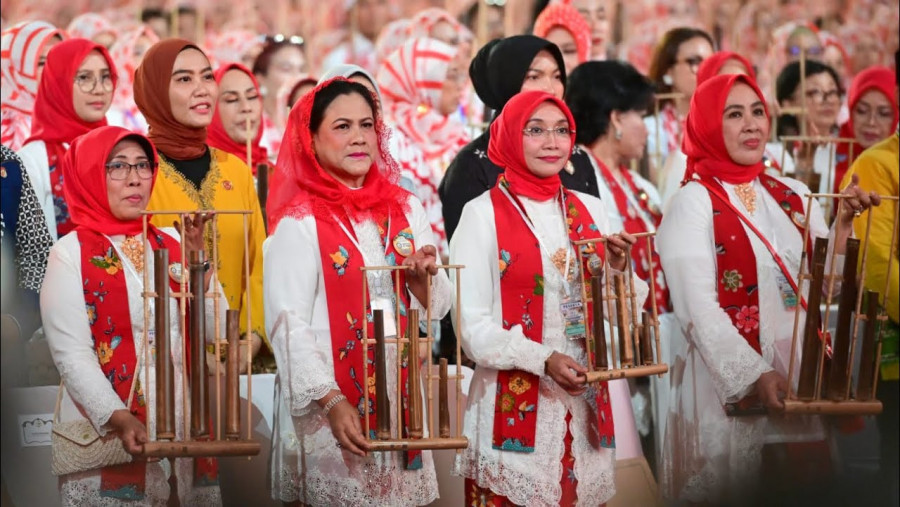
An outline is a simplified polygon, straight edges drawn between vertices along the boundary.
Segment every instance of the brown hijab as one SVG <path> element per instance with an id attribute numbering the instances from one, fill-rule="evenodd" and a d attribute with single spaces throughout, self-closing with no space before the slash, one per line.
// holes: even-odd
<path id="1" fill-rule="evenodd" d="M 188 160 L 200 157 L 206 152 L 207 128 L 190 128 L 178 122 L 173 115 L 169 98 L 169 92 L 174 63 L 179 53 L 186 49 L 194 49 L 203 52 L 198 46 L 187 40 L 173 38 L 163 40 L 153 45 L 146 53 L 141 64 L 135 71 L 134 88 L 134 99 L 137 106 L 144 115 L 149 126 L 149 137 L 160 153 L 170 158 L 178 160 Z"/>

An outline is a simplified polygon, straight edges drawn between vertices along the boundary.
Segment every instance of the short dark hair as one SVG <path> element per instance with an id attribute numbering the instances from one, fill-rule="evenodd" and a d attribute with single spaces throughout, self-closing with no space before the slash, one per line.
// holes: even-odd
<path id="1" fill-rule="evenodd" d="M 271 62 L 275 53 L 286 47 L 295 47 L 303 53 L 303 49 L 302 44 L 298 44 L 288 39 L 270 40 L 268 38 L 262 50 L 256 58 L 251 70 L 254 75 L 267 76 Z"/>
<path id="2" fill-rule="evenodd" d="M 316 132 L 321 125 L 324 118 L 324 114 L 329 105 L 338 97 L 344 95 L 358 94 L 364 98 L 372 111 L 373 118 L 377 118 L 378 110 L 372 93 L 363 85 L 359 83 L 341 79 L 332 81 L 317 91 L 313 101 L 310 116 L 310 132 Z"/>
<path id="3" fill-rule="evenodd" d="M 155 8 L 146 8 L 141 11 L 141 22 L 145 23 L 154 19 L 162 18 L 168 21 L 168 17 L 161 9 Z"/>
<path id="4" fill-rule="evenodd" d="M 801 82 L 800 62 L 791 62 L 784 67 L 776 78 L 776 99 L 779 105 L 793 96 Z M 805 60 L 805 78 L 828 72 L 842 95 L 844 91 L 841 85 L 841 80 L 838 74 L 832 67 L 815 60 Z M 800 131 L 799 119 L 793 114 L 783 114 L 778 117 L 777 135 L 797 135 Z"/>
<path id="5" fill-rule="evenodd" d="M 569 78 L 565 98 L 576 124 L 576 142 L 587 145 L 592 143 L 608 132 L 611 114 L 615 111 L 639 111 L 648 109 L 653 103 L 654 85 L 644 76 L 628 63 L 615 61 L 590 61 L 577 66 Z"/>
<path id="6" fill-rule="evenodd" d="M 671 91 L 671 86 L 663 83 L 663 77 L 677 61 L 677 57 L 680 46 L 691 39 L 700 38 L 706 39 L 714 51 L 716 46 L 711 36 L 706 32 L 700 29 L 685 27 L 677 27 L 666 32 L 655 47 L 648 74 L 649 79 L 654 83 L 658 92 L 666 93 Z"/>

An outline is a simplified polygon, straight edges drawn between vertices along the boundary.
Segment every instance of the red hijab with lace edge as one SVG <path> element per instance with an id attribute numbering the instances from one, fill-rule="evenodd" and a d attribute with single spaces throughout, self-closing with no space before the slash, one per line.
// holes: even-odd
<path id="1" fill-rule="evenodd" d="M 208 145 L 227 152 L 238 157 L 248 164 L 246 144 L 234 141 L 225 130 L 220 114 L 220 109 L 216 103 L 215 112 L 207 133 L 207 141 Z M 255 164 L 268 161 L 267 149 L 259 145 L 263 134 L 263 129 L 260 122 L 255 136 L 251 142 L 251 155 L 254 165 L 251 169 L 255 173 Z M 220 84 L 225 74 L 231 70 L 239 70 L 249 76 L 258 95 L 259 93 L 259 85 L 251 70 L 238 63 L 228 63 L 218 68 L 214 73 L 216 82 Z"/>
<path id="2" fill-rule="evenodd" d="M 73 97 L 76 73 L 86 58 L 92 51 L 97 51 L 107 62 L 114 88 L 110 93 L 110 101 L 114 93 L 118 78 L 112 58 L 103 46 L 86 39 L 69 39 L 55 45 L 48 53 L 35 102 L 31 136 L 26 143 L 36 140 L 43 140 L 47 145 L 68 143 L 77 137 L 99 127 L 107 125 L 105 117 L 95 122 L 87 122 L 81 119 L 75 111 Z M 98 81 L 95 86 L 100 87 L 102 83 Z"/>
<path id="3" fill-rule="evenodd" d="M 848 93 L 848 107 L 850 111 L 849 119 L 840 127 L 840 138 L 854 138 L 853 119 L 853 111 L 857 103 L 865 93 L 871 90 L 879 91 L 887 98 L 891 105 L 893 113 L 892 126 L 897 125 L 898 117 L 898 106 L 895 96 L 895 73 L 886 67 L 875 66 L 866 69 L 857 74 L 851 83 Z M 835 166 L 834 191 L 839 194 L 841 181 L 849 168 L 864 149 L 857 142 L 853 147 L 853 155 L 851 159 L 849 143 L 839 143 L 836 152 L 836 157 L 838 161 Z"/>
<path id="4" fill-rule="evenodd" d="M 400 167 L 388 152 L 389 134 L 377 109 L 373 112 L 376 124 L 377 144 L 376 160 L 370 168 L 360 189 L 352 189 L 337 180 L 322 168 L 315 155 L 310 125 L 312 106 L 317 94 L 336 81 L 349 81 L 341 77 L 336 77 L 318 85 L 299 100 L 290 113 L 274 173 L 271 178 L 267 209 L 269 231 L 274 231 L 279 221 L 286 216 L 298 219 L 308 216 L 330 220 L 332 215 L 346 216 L 356 221 L 375 216 L 386 216 L 389 210 L 409 212 L 409 193 L 397 185 L 400 178 Z"/>
<path id="5" fill-rule="evenodd" d="M 177 121 L 172 112 L 169 94 L 174 64 L 178 54 L 187 49 L 194 49 L 203 53 L 199 47 L 188 40 L 173 38 L 163 40 L 153 45 L 146 53 L 140 65 L 135 72 L 134 87 L 134 100 L 149 125 L 149 138 L 161 153 L 172 159 L 181 160 L 189 160 L 198 158 L 206 152 L 207 128 L 192 128 L 184 125 Z M 215 96 L 209 99 L 215 107 Z"/>
<path id="6" fill-rule="evenodd" d="M 158 156 L 154 146 L 146 137 L 121 127 L 111 126 L 102 126 L 73 140 L 61 163 L 65 183 L 64 187 L 65 197 L 69 210 L 70 218 L 75 225 L 108 235 L 124 234 L 129 235 L 140 233 L 142 229 L 142 222 L 140 218 L 129 221 L 124 221 L 117 218 L 112 213 L 108 197 L 106 164 L 115 145 L 125 139 L 133 139 L 141 145 L 154 167 L 158 162 Z M 150 195 L 158 172 L 154 170 L 153 177 L 150 181 Z"/>
<path id="7" fill-rule="evenodd" d="M 719 74 L 723 66 L 730 60 L 735 60 L 743 65 L 747 74 L 752 80 L 756 81 L 756 73 L 751 63 L 743 56 L 737 53 L 729 51 L 718 51 L 702 62 L 697 71 L 697 84 L 698 86 L 709 79 Z"/>
<path id="8" fill-rule="evenodd" d="M 526 163 L 523 144 L 524 140 L 523 130 L 532 114 L 542 103 L 549 102 L 557 106 L 565 115 L 569 123 L 571 143 L 575 143 L 575 121 L 565 102 L 548 93 L 540 91 L 525 91 L 517 94 L 508 101 L 490 127 L 490 139 L 488 149 L 488 156 L 491 161 L 504 169 L 505 177 L 513 193 L 540 201 L 545 201 L 556 196 L 561 185 L 558 173 L 544 179 L 531 172 Z"/>
<path id="9" fill-rule="evenodd" d="M 725 146 L 723 130 L 723 114 L 728 95 L 735 84 L 740 82 L 751 87 L 762 102 L 768 119 L 769 115 L 764 97 L 754 80 L 745 75 L 721 75 L 712 77 L 698 86 L 691 100 L 691 106 L 686 121 L 683 150 L 687 157 L 687 168 L 682 185 L 693 179 L 694 173 L 704 177 L 714 177 L 730 184 L 739 184 L 752 181 L 766 168 L 761 159 L 752 165 L 742 165 L 733 161 Z"/>

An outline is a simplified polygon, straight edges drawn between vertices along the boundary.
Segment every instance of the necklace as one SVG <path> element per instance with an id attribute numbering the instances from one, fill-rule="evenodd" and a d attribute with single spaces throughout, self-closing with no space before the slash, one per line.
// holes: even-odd
<path id="1" fill-rule="evenodd" d="M 735 185 L 734 189 L 736 194 L 744 206 L 751 215 L 755 213 L 756 209 L 756 192 L 751 182 Z"/>
<path id="2" fill-rule="evenodd" d="M 568 283 L 570 276 L 570 274 L 566 272 L 566 256 L 567 252 L 565 248 L 560 248 L 550 257 L 553 263 L 558 271 L 563 277 Z"/>
<path id="3" fill-rule="evenodd" d="M 140 275 L 143 271 L 144 265 L 144 245 L 139 236 L 129 236 L 122 242 L 122 250 L 124 255 L 131 263 L 134 267 L 136 272 Z"/>

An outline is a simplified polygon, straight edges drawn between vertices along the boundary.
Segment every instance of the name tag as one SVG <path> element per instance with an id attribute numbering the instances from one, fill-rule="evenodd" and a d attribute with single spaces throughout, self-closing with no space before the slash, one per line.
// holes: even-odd
<path id="1" fill-rule="evenodd" d="M 783 273 L 779 272 L 776 275 L 776 281 L 778 285 L 779 291 L 782 301 L 785 310 L 791 311 L 795 310 L 798 303 L 797 295 L 788 280 Z"/>
<path id="2" fill-rule="evenodd" d="M 564 319 L 565 325 L 565 333 L 567 338 L 571 340 L 577 340 L 586 338 L 586 328 L 583 311 L 583 304 L 580 299 L 570 298 L 564 298 L 560 304 L 560 311 Z"/>

